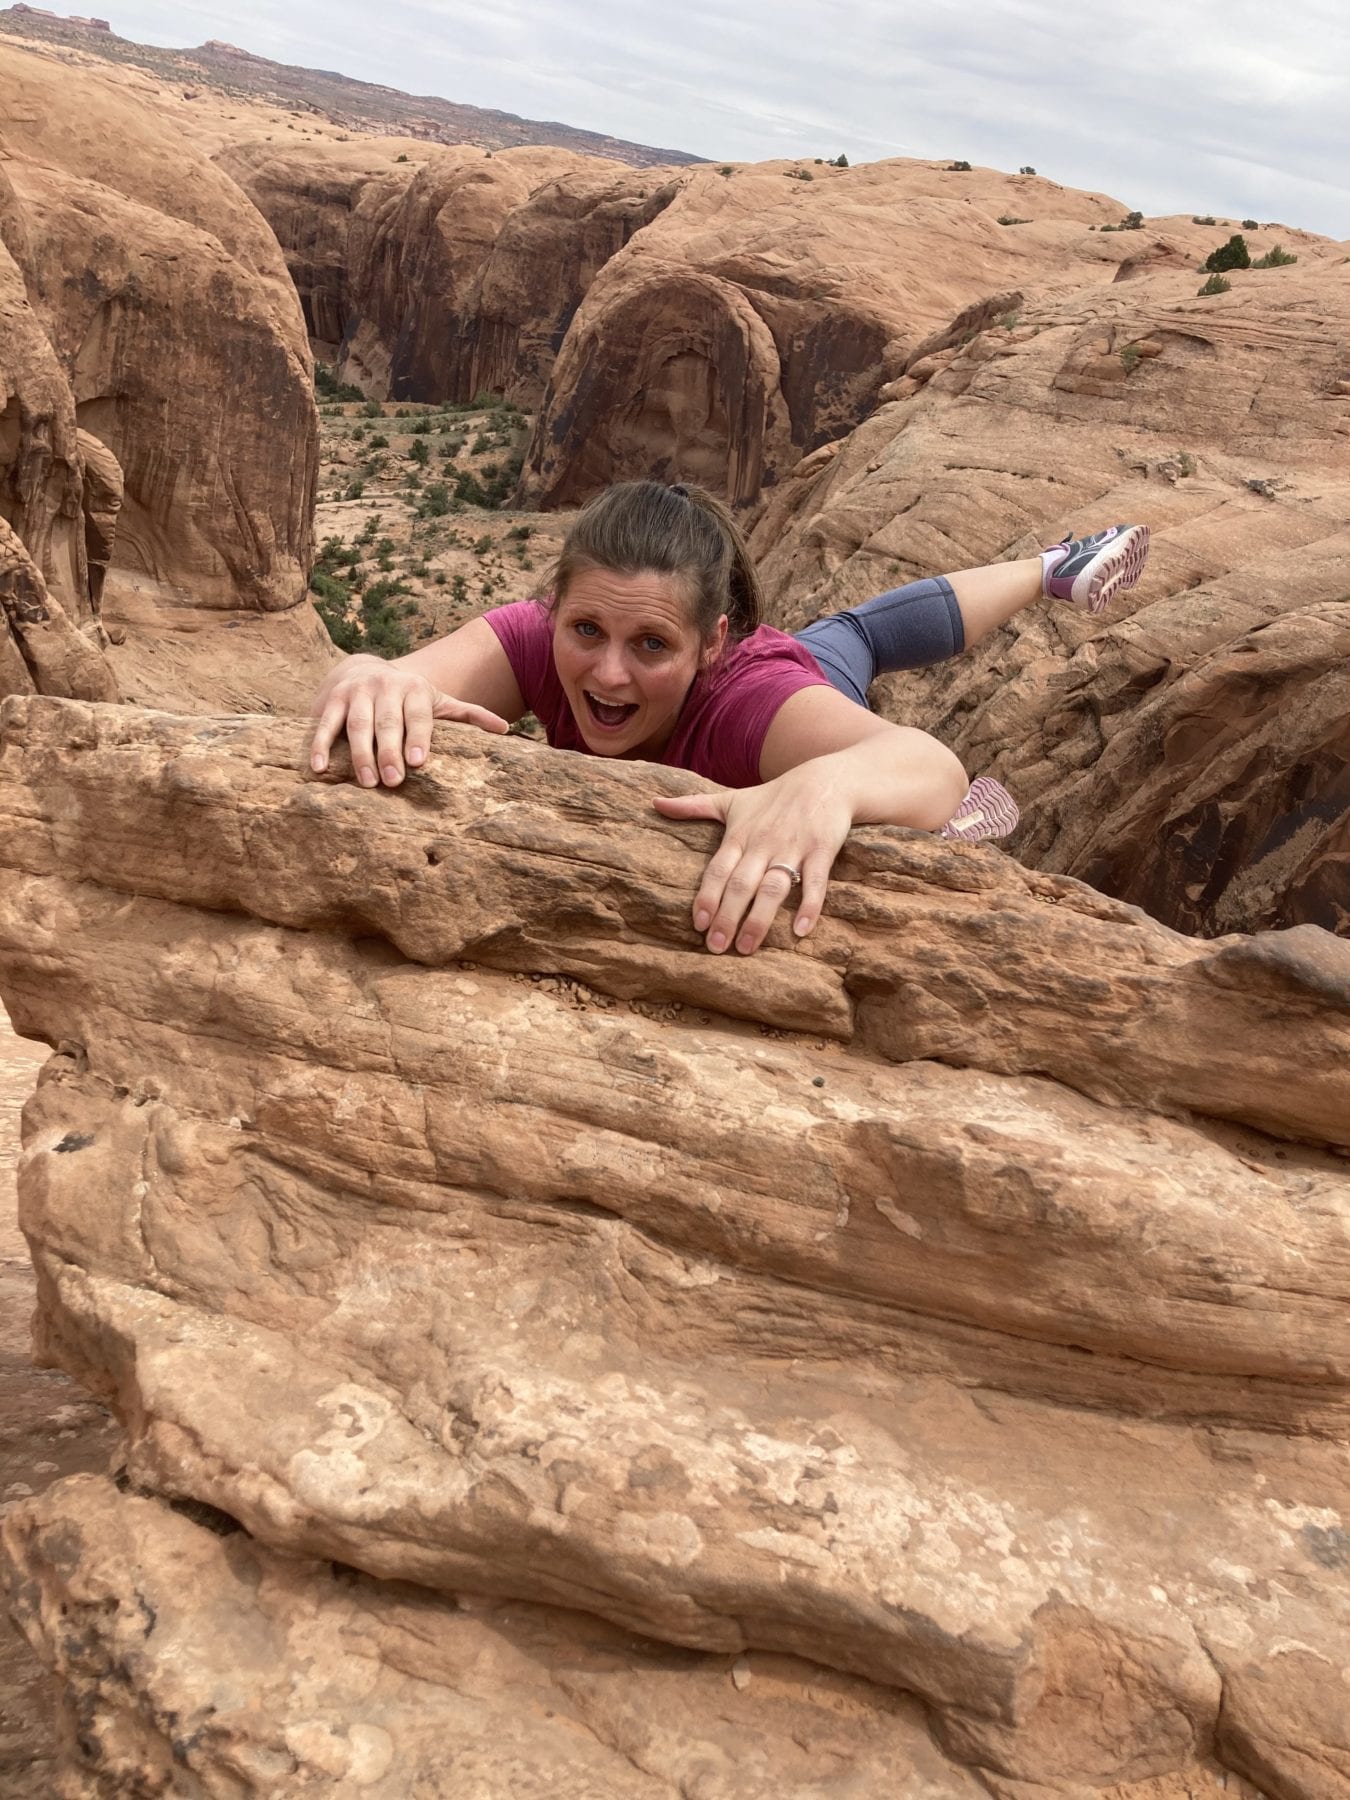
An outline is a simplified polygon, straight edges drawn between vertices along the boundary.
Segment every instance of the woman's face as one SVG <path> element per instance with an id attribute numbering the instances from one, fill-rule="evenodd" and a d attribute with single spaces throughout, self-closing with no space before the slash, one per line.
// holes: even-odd
<path id="1" fill-rule="evenodd" d="M 674 576 L 649 572 L 630 575 L 590 568 L 575 576 L 555 611 L 553 641 L 554 664 L 584 742 L 594 754 L 655 760 L 667 746 L 696 673 L 719 655 L 727 633 L 727 618 L 721 617 L 712 640 L 705 646 L 692 619 L 682 584 Z"/>

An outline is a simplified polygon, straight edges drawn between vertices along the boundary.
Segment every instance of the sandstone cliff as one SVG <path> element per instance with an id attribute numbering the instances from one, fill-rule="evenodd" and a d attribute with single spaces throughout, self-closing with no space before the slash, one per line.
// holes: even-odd
<path id="1" fill-rule="evenodd" d="M 60 1045 L 26 1114 L 21 1206 L 41 1280 L 40 1351 L 112 1401 L 128 1427 L 128 1492 L 82 1480 L 15 1509 L 3 1525 L 14 1606 L 71 1695 L 70 1756 L 94 1791 L 210 1791 L 426 1793 L 611 1795 L 849 1794 L 1211 1796 L 1242 1775 L 1273 1800 L 1330 1800 L 1350 1783 L 1342 1669 L 1348 1661 L 1346 1223 L 1350 1210 L 1350 947 L 1318 929 L 1190 941 L 1066 878 L 899 830 L 854 835 L 817 934 L 799 946 L 781 928 L 754 961 L 706 956 L 688 927 L 688 902 L 712 829 L 661 822 L 649 794 L 692 779 L 443 729 L 431 767 L 393 794 L 307 776 L 298 727 L 11 699 L 0 758 L 0 991 L 19 1029 Z"/>
<path id="2" fill-rule="evenodd" d="M 336 363 L 340 373 L 379 398 L 469 401 L 480 393 L 500 394 L 533 411 L 543 395 L 563 336 L 598 269 L 665 205 L 676 191 L 667 172 L 639 171 L 557 150 L 519 149 L 492 155 L 468 145 L 422 153 L 414 164 L 397 141 L 343 145 L 247 143 L 222 151 L 216 159 L 252 196 L 277 235 L 300 295 L 311 335 Z"/>
<path id="3" fill-rule="evenodd" d="M 190 705 L 212 691 L 211 663 L 236 665 L 214 692 L 244 706 L 312 685 L 328 654 L 304 592 L 310 546 L 316 440 L 308 351 L 296 298 L 275 240 L 242 192 L 174 130 L 101 78 L 7 47 L 0 78 L 4 170 L 0 201 L 5 317 L 0 482 L 4 513 L 27 546 L 58 605 L 78 624 L 91 625 L 99 608 L 119 649 L 111 653 L 125 692 Z M 257 647 L 218 637 L 221 626 L 248 619 Z M 264 641 L 278 661 L 269 686 Z"/>
<path id="4" fill-rule="evenodd" d="M 1350 930 L 1350 273 L 1341 245 L 1300 240 L 1298 266 L 1235 274 L 1231 293 L 1199 299 L 1195 272 L 1173 273 L 1162 251 L 1200 236 L 1189 223 L 1158 235 L 1159 268 L 1018 308 L 1001 319 L 968 319 L 920 347 L 866 426 L 808 459 L 766 501 L 753 536 L 779 620 L 793 625 L 919 575 L 1029 553 L 1075 529 L 1136 518 L 1153 527 L 1153 554 L 1142 586 L 1097 620 L 1062 606 L 1032 609 L 966 658 L 892 681 L 882 710 L 938 733 L 975 772 L 994 772 L 1018 795 L 1024 823 L 1011 848 L 1025 862 L 1079 876 L 1184 930 L 1210 933 L 1305 921 Z"/>

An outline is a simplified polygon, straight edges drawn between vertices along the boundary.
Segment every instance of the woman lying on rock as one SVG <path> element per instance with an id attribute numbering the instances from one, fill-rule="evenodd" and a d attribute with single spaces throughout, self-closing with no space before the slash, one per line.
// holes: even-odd
<path id="1" fill-rule="evenodd" d="M 1031 557 L 918 581 L 789 635 L 762 623 L 761 591 L 743 539 L 726 508 L 702 490 L 639 481 L 611 487 L 580 512 L 566 538 L 551 583 L 552 598 L 505 604 L 393 663 L 359 654 L 328 675 L 316 698 L 311 767 L 324 772 L 332 744 L 345 729 L 357 780 L 394 786 L 428 757 L 433 720 L 459 721 L 496 733 L 532 710 L 553 747 L 687 768 L 722 785 L 722 793 L 654 799 L 668 818 L 716 820 L 726 828 L 693 902 L 693 922 L 712 952 L 757 950 L 780 906 L 801 883 L 793 930 L 804 937 L 820 916 L 831 866 L 851 826 L 894 823 L 970 840 L 1007 834 L 1017 822 L 1017 808 L 1000 784 L 983 777 L 970 786 L 956 757 L 928 733 L 881 719 L 867 709 L 867 689 L 877 675 L 953 657 L 1041 598 L 1068 600 L 1095 613 L 1139 578 L 1147 552 L 1147 528 L 1118 526 Z"/>

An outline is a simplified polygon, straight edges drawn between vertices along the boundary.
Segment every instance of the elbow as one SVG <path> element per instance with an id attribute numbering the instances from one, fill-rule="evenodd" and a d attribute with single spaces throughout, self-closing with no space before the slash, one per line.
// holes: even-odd
<path id="1" fill-rule="evenodd" d="M 910 822 L 921 830 L 938 831 L 950 820 L 965 797 L 970 785 L 968 776 L 958 757 L 935 739 L 927 739 L 922 769 L 917 771 L 914 816 Z"/>

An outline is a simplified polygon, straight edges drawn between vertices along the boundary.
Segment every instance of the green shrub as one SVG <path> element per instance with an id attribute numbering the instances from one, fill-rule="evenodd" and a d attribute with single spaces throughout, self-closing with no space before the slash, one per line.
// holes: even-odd
<path id="1" fill-rule="evenodd" d="M 833 166 L 840 169 L 845 169 L 849 167 L 848 159 L 845 154 L 841 152 L 834 161 Z"/>
<path id="2" fill-rule="evenodd" d="M 424 438 L 418 438 L 411 445 L 407 453 L 409 459 L 415 464 L 424 466 L 430 461 L 430 449 Z"/>
<path id="3" fill-rule="evenodd" d="M 1031 220 L 1010 215 L 999 215 L 997 222 L 1002 226 L 1014 226 L 1030 222 Z"/>
<path id="4" fill-rule="evenodd" d="M 350 482 L 344 491 L 343 497 L 348 500 L 357 500 L 363 496 L 364 485 L 362 480 L 357 479 Z"/>
<path id="5" fill-rule="evenodd" d="M 423 494 L 418 510 L 419 516 L 423 518 L 435 518 L 445 516 L 449 511 L 449 491 L 445 482 L 433 482 L 428 484 Z"/>
<path id="6" fill-rule="evenodd" d="M 366 418 L 378 418 L 384 416 L 384 409 L 381 403 L 372 399 L 365 402 L 362 408 L 362 412 Z"/>
<path id="7" fill-rule="evenodd" d="M 1034 166 L 1030 165 L 1024 165 L 1019 168 L 1019 174 L 1025 176 L 1032 176 L 1036 175 L 1036 170 Z"/>
<path id="8" fill-rule="evenodd" d="M 532 536 L 532 527 L 526 524 L 522 524 L 509 529 L 505 535 L 507 539 L 514 540 L 526 541 Z"/>
<path id="9" fill-rule="evenodd" d="M 368 442 L 368 448 L 372 450 L 387 448 L 389 443 L 388 437 L 382 433 L 375 433 L 370 436 Z"/>
<path id="10" fill-rule="evenodd" d="M 1120 352 L 1121 360 L 1127 375 L 1132 372 L 1141 360 L 1140 352 L 1136 346 L 1132 344 L 1124 346 Z"/>
<path id="11" fill-rule="evenodd" d="M 361 389 L 353 385 L 339 381 L 334 371 L 321 362 L 316 362 L 314 370 L 314 383 L 316 392 L 326 399 L 340 402 L 360 401 L 364 398 Z"/>
<path id="12" fill-rule="evenodd" d="M 733 169 L 731 165 L 720 166 L 718 173 L 725 178 L 730 178 L 733 173 Z"/>
<path id="13" fill-rule="evenodd" d="M 409 158 L 407 153 L 400 153 L 395 159 L 395 163 L 405 164 L 409 162 Z"/>
<path id="14" fill-rule="evenodd" d="M 1203 266 L 1208 272 L 1223 272 L 1234 269 L 1247 268 L 1251 266 L 1250 252 L 1244 238 L 1239 234 L 1234 234 L 1226 243 L 1218 247 L 1209 254 Z"/>
<path id="15" fill-rule="evenodd" d="M 1192 222 L 1198 225 L 1207 226 L 1214 226 L 1217 220 L 1211 215 L 1204 216 L 1193 216 Z"/>
<path id="16" fill-rule="evenodd" d="M 1209 297 L 1230 291 L 1232 284 L 1225 276 L 1216 272 L 1210 275 L 1206 282 L 1198 292 L 1199 297 Z"/>
<path id="17" fill-rule="evenodd" d="M 956 160 L 948 166 L 948 172 L 972 172 L 972 164 L 966 160 Z"/>
<path id="18" fill-rule="evenodd" d="M 1260 269 L 1288 266 L 1297 262 L 1297 255 L 1285 251 L 1278 243 L 1269 251 L 1251 266 Z"/>
<path id="19" fill-rule="evenodd" d="M 1241 223 L 1244 231 L 1254 231 L 1259 229 L 1259 223 L 1254 219 L 1244 219 Z"/>

